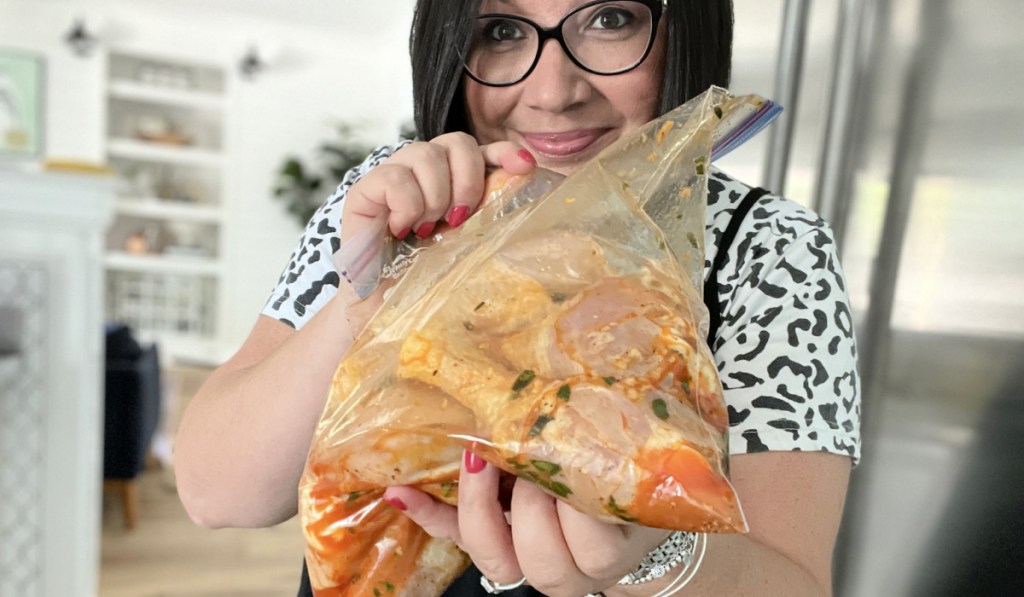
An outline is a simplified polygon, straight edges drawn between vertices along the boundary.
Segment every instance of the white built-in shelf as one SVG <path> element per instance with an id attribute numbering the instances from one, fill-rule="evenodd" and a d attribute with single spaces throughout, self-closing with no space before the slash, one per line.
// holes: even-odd
<path id="1" fill-rule="evenodd" d="M 105 264 L 108 269 L 128 272 L 197 275 L 218 276 L 223 273 L 222 263 L 217 259 L 171 255 L 137 255 L 124 252 L 108 251 L 105 257 Z"/>
<path id="2" fill-rule="evenodd" d="M 217 151 L 190 146 L 179 146 L 149 142 L 126 138 L 117 138 L 109 140 L 108 149 L 110 157 L 164 163 L 211 167 L 220 167 L 223 163 L 223 156 Z"/>
<path id="3" fill-rule="evenodd" d="M 110 97 L 123 100 L 168 106 L 217 111 L 224 109 L 224 99 L 223 95 L 202 91 L 177 89 L 155 86 L 128 80 L 115 80 L 110 83 L 109 90 Z"/>
<path id="4" fill-rule="evenodd" d="M 121 215 L 149 219 L 183 221 L 198 223 L 217 224 L 223 222 L 223 212 L 219 206 L 200 205 L 149 198 L 147 199 L 119 199 L 116 204 L 116 212 Z"/>

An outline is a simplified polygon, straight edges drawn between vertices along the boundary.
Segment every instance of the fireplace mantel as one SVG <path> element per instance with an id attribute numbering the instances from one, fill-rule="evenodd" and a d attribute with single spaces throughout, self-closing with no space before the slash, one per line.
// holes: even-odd
<path id="1" fill-rule="evenodd" d="M 102 415 L 103 233 L 112 215 L 113 181 L 98 176 L 34 173 L 0 169 L 0 318 L 0 343 L 4 353 L 0 363 L 0 497 L 0 594 L 39 597 L 52 595 L 93 597 L 98 591 L 99 540 L 102 470 Z"/>

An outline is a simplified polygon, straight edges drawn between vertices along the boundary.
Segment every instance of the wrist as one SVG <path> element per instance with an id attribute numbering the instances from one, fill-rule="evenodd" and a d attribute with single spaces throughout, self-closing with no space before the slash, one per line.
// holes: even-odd
<path id="1" fill-rule="evenodd" d="M 634 571 L 630 572 L 614 586 L 594 595 L 605 597 L 668 597 L 675 594 L 687 584 L 696 572 L 702 561 L 707 539 L 706 534 L 694 533 L 674 532 L 661 544 L 649 553 Z"/>

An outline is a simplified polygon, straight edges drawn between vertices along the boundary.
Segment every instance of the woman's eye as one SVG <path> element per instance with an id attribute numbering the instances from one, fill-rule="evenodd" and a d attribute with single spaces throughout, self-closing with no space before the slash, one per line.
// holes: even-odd
<path id="1" fill-rule="evenodd" d="M 483 33 L 483 38 L 488 41 L 495 42 L 500 42 L 520 39 L 524 37 L 523 33 L 519 25 L 511 21 L 494 21 L 488 23 Z"/>
<path id="2" fill-rule="evenodd" d="M 623 28 L 628 26 L 634 21 L 634 16 L 629 11 L 619 8 L 608 8 L 595 15 L 591 23 L 591 27 L 595 29 L 614 30 Z"/>

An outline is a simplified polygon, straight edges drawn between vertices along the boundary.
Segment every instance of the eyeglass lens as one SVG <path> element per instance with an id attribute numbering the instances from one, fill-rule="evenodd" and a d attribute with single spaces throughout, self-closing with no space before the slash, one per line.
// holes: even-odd
<path id="1" fill-rule="evenodd" d="M 614 74 L 626 71 L 638 65 L 645 56 L 652 40 L 653 16 L 649 5 L 633 0 L 612 0 L 582 7 L 569 15 L 562 23 L 561 32 L 565 45 L 574 59 L 586 69 L 599 74 Z M 537 26 L 528 20 L 510 15 L 493 15 L 477 18 L 473 44 L 466 66 L 475 77 L 485 82 L 495 84 L 508 84 L 522 79 L 533 66 L 541 50 Z"/>

